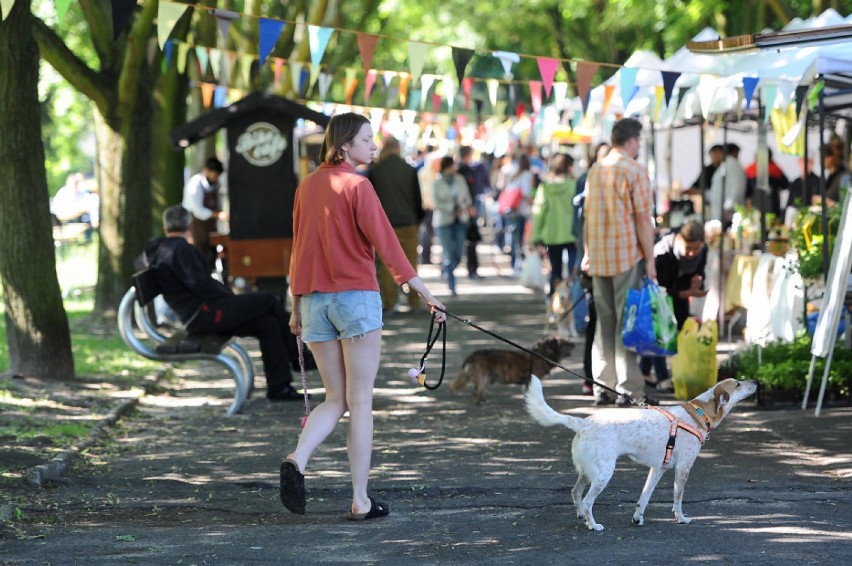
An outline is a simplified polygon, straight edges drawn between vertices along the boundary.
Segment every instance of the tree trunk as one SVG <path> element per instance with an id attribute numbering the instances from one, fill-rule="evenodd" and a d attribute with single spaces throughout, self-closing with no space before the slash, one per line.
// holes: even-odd
<path id="1" fill-rule="evenodd" d="M 57 277 L 44 160 L 44 150 L 39 119 L 41 112 L 38 95 L 39 54 L 29 23 L 30 0 L 18 0 L 5 20 L 0 22 L 0 150 L 3 173 L 0 177 L 0 200 L 3 204 L 3 220 L 0 224 L 0 281 L 3 285 L 10 373 L 29 375 L 53 379 L 67 379 L 75 377 L 68 324 Z"/>

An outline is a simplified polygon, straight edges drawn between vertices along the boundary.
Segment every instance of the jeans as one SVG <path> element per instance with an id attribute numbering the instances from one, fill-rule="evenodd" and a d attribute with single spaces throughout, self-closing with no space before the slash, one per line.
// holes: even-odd
<path id="1" fill-rule="evenodd" d="M 454 271 L 461 261 L 464 248 L 467 231 L 467 223 L 456 221 L 449 225 L 436 227 L 436 232 L 443 248 L 443 266 L 451 293 L 456 294 L 456 283 Z"/>

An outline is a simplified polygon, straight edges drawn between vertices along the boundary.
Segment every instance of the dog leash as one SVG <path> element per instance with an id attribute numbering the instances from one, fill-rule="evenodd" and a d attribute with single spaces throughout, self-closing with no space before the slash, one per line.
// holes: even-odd
<path id="1" fill-rule="evenodd" d="M 299 360 L 301 377 L 303 388 L 305 408 L 305 415 L 301 419 L 301 427 L 304 428 L 311 411 L 310 400 L 308 393 L 304 356 L 304 345 L 300 335 L 297 335 L 298 356 Z"/>
<path id="2" fill-rule="evenodd" d="M 446 322 L 438 322 L 438 328 L 433 337 L 433 333 L 436 321 L 436 315 L 432 314 L 429 332 L 426 344 L 426 350 L 420 361 L 420 368 L 411 368 L 409 371 L 409 377 L 415 382 L 429 390 L 436 390 L 442 383 L 444 378 L 446 367 Z M 426 362 L 430 353 L 440 336 L 443 336 L 442 351 L 441 370 L 438 382 L 434 385 L 429 385 L 426 381 Z"/>
<path id="3" fill-rule="evenodd" d="M 449 317 L 478 330 L 542 360 L 551 365 L 559 368 L 570 374 L 580 378 L 618 396 L 624 397 L 632 404 L 638 406 L 644 406 L 644 403 L 637 402 L 631 395 L 616 390 L 593 379 L 569 369 L 563 365 L 496 333 L 482 327 L 469 320 L 444 309 L 437 307 L 433 307 Z M 423 374 L 423 385 L 425 382 L 425 359 L 431 349 L 427 342 L 427 352 L 421 359 L 421 367 Z M 442 381 L 445 369 L 446 349 L 446 330 L 444 330 L 444 351 L 441 375 Z M 416 368 L 412 368 L 409 372 L 409 376 L 414 380 L 418 379 L 419 375 L 413 375 L 413 372 L 421 372 Z M 430 326 L 429 340 L 431 340 L 432 332 L 432 327 Z M 440 385 L 440 381 L 436 386 L 426 388 L 435 389 Z M 434 314 L 432 320 L 432 325 L 434 325 Z"/>

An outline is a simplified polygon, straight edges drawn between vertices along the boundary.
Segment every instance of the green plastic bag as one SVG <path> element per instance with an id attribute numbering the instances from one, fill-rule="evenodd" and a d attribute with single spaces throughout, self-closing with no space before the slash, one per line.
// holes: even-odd
<path id="1" fill-rule="evenodd" d="M 629 289 L 625 306 L 622 331 L 622 339 L 625 347 L 643 356 L 671 356 L 677 352 L 677 323 L 674 313 L 672 299 L 662 288 L 646 277 L 640 289 Z"/>

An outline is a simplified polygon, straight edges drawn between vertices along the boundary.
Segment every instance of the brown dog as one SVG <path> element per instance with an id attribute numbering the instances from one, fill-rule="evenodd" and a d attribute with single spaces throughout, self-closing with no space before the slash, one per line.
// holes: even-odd
<path id="1" fill-rule="evenodd" d="M 555 366 L 537 357 L 521 351 L 489 349 L 475 351 L 465 358 L 462 368 L 454 382 L 450 386 L 452 391 L 462 390 L 471 380 L 474 385 L 474 396 L 478 404 L 484 403 L 484 390 L 487 382 L 528 384 L 532 373 L 538 376 L 546 376 Z M 561 336 L 552 335 L 545 338 L 530 348 L 533 351 L 547 359 L 558 362 L 570 355 L 575 345 Z"/>

